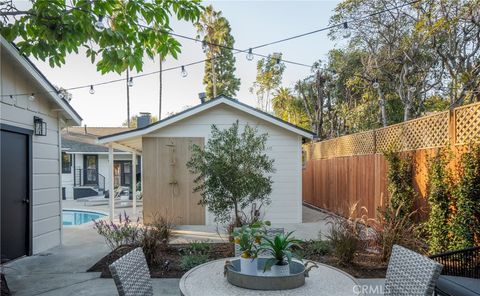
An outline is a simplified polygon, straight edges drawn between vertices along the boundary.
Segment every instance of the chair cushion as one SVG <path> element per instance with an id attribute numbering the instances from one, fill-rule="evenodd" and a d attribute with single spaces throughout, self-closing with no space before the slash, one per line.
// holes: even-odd
<path id="1" fill-rule="evenodd" d="M 480 296 L 480 279 L 469 278 L 465 277 L 451 276 L 441 275 L 437 281 L 436 288 L 438 290 L 442 293 L 445 294 L 459 296 Z"/>

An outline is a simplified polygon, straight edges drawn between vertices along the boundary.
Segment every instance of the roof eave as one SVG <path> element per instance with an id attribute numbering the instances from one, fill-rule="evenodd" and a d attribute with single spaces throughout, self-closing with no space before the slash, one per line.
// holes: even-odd
<path id="1" fill-rule="evenodd" d="M 223 96 L 219 97 L 202 104 L 196 106 L 160 121 L 139 129 L 119 133 L 97 138 L 97 144 L 102 144 L 139 137 L 186 118 L 223 103 L 243 111 L 266 121 L 300 135 L 304 138 L 309 139 L 313 139 L 314 135 L 312 132 L 303 129 L 290 124 L 269 114 L 259 111 L 254 108 L 230 98 Z"/>
<path id="2" fill-rule="evenodd" d="M 57 92 L 53 86 L 31 61 L 26 57 L 20 53 L 16 47 L 1 36 L 0 35 L 1 44 L 8 52 L 11 55 L 26 69 L 45 91 L 48 97 L 49 97 L 63 110 L 64 116 L 67 120 L 71 120 L 73 125 L 81 125 L 82 119 L 78 113 L 71 107 L 69 103 L 62 99 L 58 96 Z"/>

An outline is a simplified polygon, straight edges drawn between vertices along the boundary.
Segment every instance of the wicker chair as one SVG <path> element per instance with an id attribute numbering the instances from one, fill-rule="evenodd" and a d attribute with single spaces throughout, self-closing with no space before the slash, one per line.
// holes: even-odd
<path id="1" fill-rule="evenodd" d="M 442 270 L 442 265 L 424 256 L 400 246 L 396 245 L 393 248 L 386 274 L 385 287 L 384 295 L 399 296 L 432 296 L 434 291 L 435 284 Z"/>
<path id="2" fill-rule="evenodd" d="M 117 260 L 109 266 L 111 273 L 117 287 L 118 292 L 120 296 L 147 296 L 153 295 L 153 291 L 148 266 L 143 252 L 141 248 L 136 248 Z"/>
<path id="3" fill-rule="evenodd" d="M 463 296 L 480 295 L 480 246 L 443 253 L 430 256 L 430 258 L 438 262 L 444 266 L 442 273 L 439 278 L 435 289 L 436 295 L 449 296 L 453 295 L 458 296 Z"/>

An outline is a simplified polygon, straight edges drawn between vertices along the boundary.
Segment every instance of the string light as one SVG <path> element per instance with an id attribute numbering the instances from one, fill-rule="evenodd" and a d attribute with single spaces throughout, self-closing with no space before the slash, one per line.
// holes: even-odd
<path id="1" fill-rule="evenodd" d="M 342 25 L 344 30 L 348 29 L 348 33 L 351 33 L 347 22 L 342 23 L 331 25 L 323 28 L 308 32 L 286 38 L 271 42 L 262 44 L 248 49 L 249 50 L 242 50 L 222 45 L 211 43 L 205 41 L 205 44 L 209 44 L 220 47 L 236 51 L 236 53 L 247 52 L 247 60 L 252 60 L 255 55 L 264 58 L 268 56 L 256 53 L 253 53 L 253 49 L 260 48 L 275 44 L 284 42 L 328 30 Z M 350 20 L 351 21 L 360 21 L 368 18 L 377 15 L 407 6 L 420 2 L 422 0 L 415 0 L 407 3 L 382 10 L 357 18 Z M 95 29 L 100 32 L 105 30 L 106 27 L 103 21 L 105 17 L 103 15 L 99 15 L 97 20 L 94 24 Z M 124 79 L 115 79 L 90 85 L 90 93 L 94 95 L 95 91 L 92 86 L 103 85 L 121 81 Z M 185 66 L 177 66 L 162 70 L 162 72 L 173 70 L 180 68 L 182 69 L 182 77 L 186 77 L 188 74 L 185 69 Z M 195 41 L 198 41 L 198 39 L 173 33 L 170 31 L 165 31 L 167 34 L 178 37 Z M 282 59 L 283 62 L 300 66 L 309 67 L 312 66 Z M 67 7 L 88 13 L 92 13 L 91 11 L 68 5 L 66 5 Z M 136 78 L 159 73 L 161 71 L 155 71 L 135 76 Z M 66 89 L 67 90 L 72 90 L 81 89 L 89 87 L 87 84 Z M 190 63 L 186 65 L 196 65 L 213 59 L 211 58 L 204 60 Z M 139 24 L 139 26 L 150 29 L 155 29 L 145 25 Z M 24 96 L 29 94 L 22 93 L 24 94 L 14 94 L 14 96 Z M 281 65 L 277 64 L 273 67 L 279 70 Z M 378 88 L 380 85 L 374 82 L 372 85 Z M 33 93 L 29 98 L 35 99 Z M 10 95 L 1 95 L 3 97 Z M 204 43 L 202 41 L 202 49 Z M 277 60 L 278 64 L 281 60 Z"/>
<path id="2" fill-rule="evenodd" d="M 252 61 L 254 58 L 253 51 L 252 53 L 252 48 L 249 48 L 248 52 L 246 56 L 246 58 L 248 61 Z"/>
<path id="3" fill-rule="evenodd" d="M 377 80 L 376 78 L 372 84 L 372 86 L 374 89 L 378 89 L 380 86 L 380 85 Z"/>
<path id="4" fill-rule="evenodd" d="M 98 15 L 98 20 L 96 21 L 94 25 L 95 29 L 99 32 L 103 32 L 105 30 L 105 26 L 103 22 L 103 20 L 104 16 L 100 15 L 99 17 Z"/>
<path id="5" fill-rule="evenodd" d="M 188 73 L 185 68 L 186 67 L 182 65 L 181 68 L 181 74 L 182 78 L 183 78 L 187 77 Z"/>
<path id="6" fill-rule="evenodd" d="M 128 83 L 127 82 L 128 87 L 133 87 L 133 77 L 130 77 Z"/>
<path id="7" fill-rule="evenodd" d="M 343 38 L 349 38 L 351 35 L 351 30 L 349 29 L 348 22 L 344 22 L 343 25 Z"/>
<path id="8" fill-rule="evenodd" d="M 206 53 L 208 46 L 207 47 L 207 43 L 204 39 L 202 42 L 202 49 L 204 53 Z"/>
<path id="9" fill-rule="evenodd" d="M 61 90 L 60 92 L 59 90 L 58 95 L 61 99 L 64 99 L 65 96 L 63 92 Z"/>
<path id="10" fill-rule="evenodd" d="M 28 97 L 29 100 L 33 102 L 35 100 L 35 96 L 34 93 L 30 93 L 32 94 Z"/>
<path id="11" fill-rule="evenodd" d="M 274 71 L 280 71 L 281 68 L 280 63 L 280 59 L 278 58 L 276 58 L 276 62 L 274 66 L 273 67 Z"/>

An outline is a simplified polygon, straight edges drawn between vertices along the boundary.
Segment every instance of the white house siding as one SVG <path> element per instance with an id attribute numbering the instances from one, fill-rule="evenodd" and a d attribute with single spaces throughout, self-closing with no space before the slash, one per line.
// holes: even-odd
<path id="1" fill-rule="evenodd" d="M 185 119 L 147 135 L 144 137 L 204 137 L 206 142 L 210 136 L 211 126 L 213 124 L 222 129 L 230 127 L 238 118 L 240 126 L 248 124 L 253 127 L 257 127 L 258 131 L 269 135 L 267 143 L 268 150 L 267 154 L 275 160 L 274 165 L 276 172 L 272 174 L 273 183 L 271 197 L 272 202 L 269 207 L 265 209 L 265 219 L 269 220 L 275 223 L 301 223 L 302 219 L 301 198 L 302 194 L 301 165 L 301 136 L 241 111 L 225 105 L 219 105 L 205 111 Z M 213 215 L 207 211 L 206 214 L 206 224 L 213 224 Z"/>
<path id="2" fill-rule="evenodd" d="M 37 116 L 46 121 L 48 129 L 47 136 L 32 136 L 32 151 L 33 195 L 31 201 L 33 209 L 33 230 L 32 250 L 34 254 L 43 251 L 59 244 L 61 239 L 61 225 L 60 166 L 59 151 L 60 147 L 59 138 L 58 117 L 56 113 L 51 110 L 54 108 L 35 86 L 36 83 L 22 67 L 15 67 L 7 53 L 2 50 L 1 57 L 1 94 L 19 94 L 36 92 L 36 99 L 32 102 L 28 100 L 28 96 L 18 96 L 13 99 L 6 97 L 2 97 L 1 106 L 1 123 L 27 129 L 33 130 L 33 117 Z"/>

